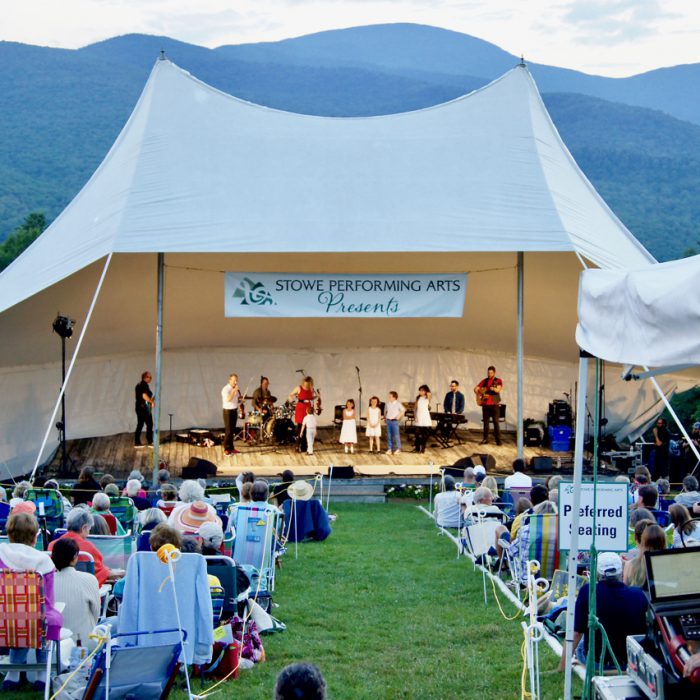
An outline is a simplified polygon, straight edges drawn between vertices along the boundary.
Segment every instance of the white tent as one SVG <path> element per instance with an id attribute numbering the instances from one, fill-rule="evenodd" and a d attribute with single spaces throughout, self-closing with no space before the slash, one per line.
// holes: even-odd
<path id="1" fill-rule="evenodd" d="M 56 400 L 58 343 L 49 328 L 57 309 L 83 322 L 106 255 L 111 261 L 70 387 L 69 438 L 130 429 L 133 385 L 144 367 L 152 366 L 157 253 L 166 253 L 164 412 L 174 407 L 175 427 L 220 421 L 216 389 L 234 364 L 243 379 L 269 373 L 280 396 L 291 390 L 296 366 L 312 371 L 330 391 L 331 404 L 352 394 L 347 366 L 367 364 L 377 394 L 394 387 L 411 396 L 419 379 L 441 385 L 458 373 L 467 388 L 494 359 L 513 387 L 518 254 L 525 253 L 525 346 L 527 350 L 525 415 L 541 413 L 553 396 L 569 389 L 574 381 L 576 280 L 583 259 L 603 268 L 644 267 L 654 262 L 593 189 L 560 140 L 527 69 L 521 65 L 484 88 L 454 101 L 419 111 L 372 118 L 324 118 L 283 112 L 244 102 L 205 85 L 165 59 L 157 62 L 133 113 L 106 158 L 75 199 L 32 246 L 0 275 L 0 391 L 1 459 L 14 474 L 26 470 Z M 320 272 L 470 272 L 463 319 L 395 319 L 389 323 L 364 319 L 228 319 L 223 316 L 223 274 L 225 270 Z"/>

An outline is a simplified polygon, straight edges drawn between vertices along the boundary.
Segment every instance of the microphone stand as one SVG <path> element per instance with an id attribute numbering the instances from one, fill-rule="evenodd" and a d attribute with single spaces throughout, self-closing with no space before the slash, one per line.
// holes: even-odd
<path id="1" fill-rule="evenodd" d="M 360 370 L 358 366 L 355 367 L 356 370 L 358 382 L 359 399 L 359 403 L 358 408 L 360 419 L 359 424 L 361 428 L 362 412 L 363 408 L 362 400 L 362 396 L 363 392 L 361 378 Z"/>

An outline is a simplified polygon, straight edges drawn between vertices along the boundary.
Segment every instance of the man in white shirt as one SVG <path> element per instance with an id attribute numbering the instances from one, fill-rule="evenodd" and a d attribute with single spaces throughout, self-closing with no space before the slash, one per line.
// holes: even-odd
<path id="1" fill-rule="evenodd" d="M 224 455 L 240 454 L 234 447 L 234 437 L 236 426 L 241 394 L 238 384 L 238 376 L 235 374 L 231 374 L 226 385 L 222 388 L 221 392 L 225 432 L 224 443 Z"/>
<path id="2" fill-rule="evenodd" d="M 504 483 L 504 489 L 519 488 L 532 488 L 532 478 L 528 475 L 524 473 L 525 467 L 525 463 L 523 459 L 518 458 L 513 461 L 513 474 L 505 478 Z"/>
<path id="3" fill-rule="evenodd" d="M 399 432 L 399 422 L 405 413 L 402 405 L 398 400 L 398 393 L 395 391 L 390 391 L 388 400 L 385 404 L 385 411 L 384 416 L 387 427 L 387 436 L 388 448 L 385 454 L 397 454 L 401 452 L 401 444 Z"/>
<path id="4" fill-rule="evenodd" d="M 433 502 L 434 508 L 434 516 L 438 526 L 448 528 L 459 528 L 460 524 L 461 513 L 458 493 L 455 489 L 455 479 L 451 476 L 447 474 L 444 478 L 444 491 L 436 495 Z"/>

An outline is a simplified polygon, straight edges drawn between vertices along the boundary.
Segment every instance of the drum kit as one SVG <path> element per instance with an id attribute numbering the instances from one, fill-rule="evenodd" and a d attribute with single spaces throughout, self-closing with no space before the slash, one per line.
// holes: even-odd
<path id="1" fill-rule="evenodd" d="M 253 445 L 273 444 L 280 445 L 287 445 L 296 441 L 296 428 L 293 420 L 295 411 L 294 403 L 288 400 L 276 407 L 277 397 L 269 396 L 263 400 L 262 408 L 250 411 L 247 415 L 240 438 Z M 245 395 L 242 400 L 253 400 L 252 396 Z"/>

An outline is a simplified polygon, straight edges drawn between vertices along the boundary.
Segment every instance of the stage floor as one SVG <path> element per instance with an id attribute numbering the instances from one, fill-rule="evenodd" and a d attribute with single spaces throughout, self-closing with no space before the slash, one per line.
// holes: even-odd
<path id="1" fill-rule="evenodd" d="M 502 433 L 503 445 L 480 445 L 481 432 L 464 430 L 458 432 L 462 443 L 448 448 L 441 448 L 435 440 L 429 440 L 425 454 L 411 453 L 411 444 L 401 437 L 405 451 L 395 455 L 373 454 L 367 450 L 367 438 L 362 434 L 353 454 L 346 454 L 338 441 L 339 431 L 329 427 L 319 429 L 313 456 L 297 453 L 292 445 L 248 444 L 237 440 L 236 447 L 241 454 L 225 457 L 222 446 L 204 447 L 178 442 L 166 442 L 161 445 L 161 461 L 165 462 L 174 477 L 179 477 L 182 469 L 192 457 L 202 458 L 215 464 L 218 469 L 217 477 L 234 477 L 242 471 L 251 470 L 262 476 L 279 475 L 283 469 L 291 469 L 296 475 L 327 474 L 329 465 L 341 466 L 352 465 L 357 473 L 365 476 L 426 475 L 431 472 L 431 462 L 434 468 L 453 464 L 461 458 L 477 454 L 490 454 L 496 461 L 495 473 L 508 473 L 517 454 L 515 433 Z M 117 478 L 125 478 L 132 469 L 140 469 L 145 475 L 152 472 L 153 450 L 149 448 L 134 449 L 132 433 L 123 433 L 114 435 L 68 441 L 68 456 L 73 460 L 74 468 L 79 470 L 82 466 L 91 465 L 101 472 L 110 473 Z M 555 463 L 558 456 L 563 460 L 572 458 L 570 453 L 554 453 L 543 447 L 525 447 L 525 457 L 528 462 L 533 456 L 552 456 Z M 60 452 L 58 452 L 47 471 L 56 474 L 60 465 Z M 162 437 L 168 438 L 167 430 Z M 384 437 L 382 445 L 386 449 Z"/>

